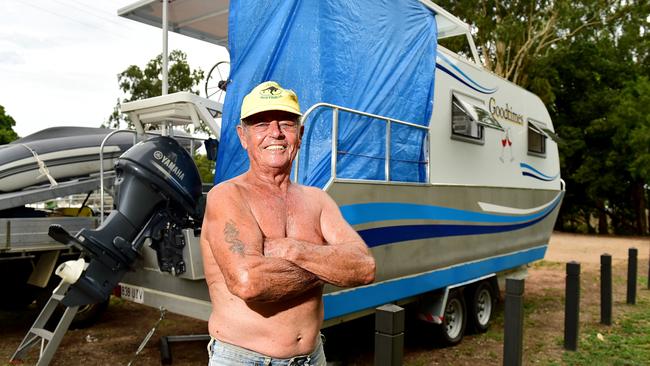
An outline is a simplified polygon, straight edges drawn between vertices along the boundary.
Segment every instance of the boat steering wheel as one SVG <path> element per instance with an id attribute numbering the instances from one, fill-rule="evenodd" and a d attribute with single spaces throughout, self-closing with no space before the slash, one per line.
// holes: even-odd
<path id="1" fill-rule="evenodd" d="M 205 83 L 205 92 L 206 98 L 215 100 L 222 103 L 224 98 L 225 93 L 230 80 L 228 79 L 230 71 L 230 63 L 227 61 L 220 61 L 211 68 L 207 76 Z"/>

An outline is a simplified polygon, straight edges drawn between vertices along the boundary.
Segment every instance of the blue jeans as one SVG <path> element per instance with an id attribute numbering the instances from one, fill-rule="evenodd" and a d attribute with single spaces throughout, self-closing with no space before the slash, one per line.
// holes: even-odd
<path id="1" fill-rule="evenodd" d="M 273 358 L 256 352 L 211 338 L 211 340 L 208 345 L 209 366 L 326 366 L 326 361 L 321 338 L 319 338 L 318 343 L 314 351 L 310 354 L 284 359 Z"/>

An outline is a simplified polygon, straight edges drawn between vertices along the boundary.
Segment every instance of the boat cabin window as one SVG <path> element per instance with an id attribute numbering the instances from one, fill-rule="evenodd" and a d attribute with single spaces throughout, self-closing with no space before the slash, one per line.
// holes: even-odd
<path id="1" fill-rule="evenodd" d="M 452 100 L 452 138 L 458 139 L 470 142 L 474 142 L 483 143 L 485 127 L 496 129 L 503 131 L 501 126 L 490 114 L 486 109 L 484 104 L 481 100 L 474 99 L 458 93 L 453 93 Z"/>
<path id="2" fill-rule="evenodd" d="M 534 155 L 538 155 L 545 156 L 546 150 L 546 136 L 542 130 L 536 124 L 529 120 L 528 123 L 528 129 L 527 133 L 528 143 L 528 153 Z"/>

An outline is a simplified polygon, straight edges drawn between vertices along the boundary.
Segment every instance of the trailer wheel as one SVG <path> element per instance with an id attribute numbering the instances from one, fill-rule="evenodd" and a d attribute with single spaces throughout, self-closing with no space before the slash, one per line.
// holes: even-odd
<path id="1" fill-rule="evenodd" d="M 469 317 L 474 330 L 478 333 L 485 333 L 489 328 L 493 312 L 495 308 L 496 300 L 493 287 L 489 281 L 483 281 L 477 285 L 471 293 L 470 308 Z"/>
<path id="2" fill-rule="evenodd" d="M 87 328 L 95 324 L 106 310 L 109 304 L 110 297 L 104 301 L 99 303 L 80 306 L 77 312 L 70 325 L 70 329 L 80 329 Z"/>
<path id="3" fill-rule="evenodd" d="M 462 340 L 465 330 L 467 322 L 467 313 L 465 300 L 458 288 L 450 291 L 448 297 L 443 316 L 443 321 L 439 328 L 441 341 L 448 346 L 452 346 L 457 344 Z"/>

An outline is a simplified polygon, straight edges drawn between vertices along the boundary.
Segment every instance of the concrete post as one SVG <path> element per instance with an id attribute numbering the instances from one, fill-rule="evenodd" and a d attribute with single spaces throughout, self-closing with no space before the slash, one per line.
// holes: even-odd
<path id="1" fill-rule="evenodd" d="M 505 308 L 504 341 L 504 347 L 503 366 L 521 366 L 523 357 L 523 296 L 525 283 L 523 279 L 513 279 L 507 278 L 506 283 Z"/>
<path id="2" fill-rule="evenodd" d="M 612 257 L 608 254 L 603 254 L 600 259 L 601 263 L 601 268 L 600 272 L 601 276 L 601 288 L 600 286 L 601 294 L 601 324 L 608 325 L 612 325 Z"/>
<path id="3" fill-rule="evenodd" d="M 573 351 L 577 350 L 577 346 L 579 327 L 579 316 L 580 284 L 580 264 L 574 261 L 567 263 L 566 268 L 565 306 L 565 315 L 564 348 Z"/>
<path id="4" fill-rule="evenodd" d="M 638 250 L 635 248 L 630 248 L 628 252 L 628 268 L 627 291 L 627 304 L 635 304 L 636 302 L 637 271 L 637 264 Z"/>
<path id="5" fill-rule="evenodd" d="M 403 361 L 404 331 L 405 314 L 403 308 L 393 304 L 387 304 L 380 307 L 376 308 L 375 321 L 375 347 L 374 366 L 395 366 L 402 365 Z"/>

